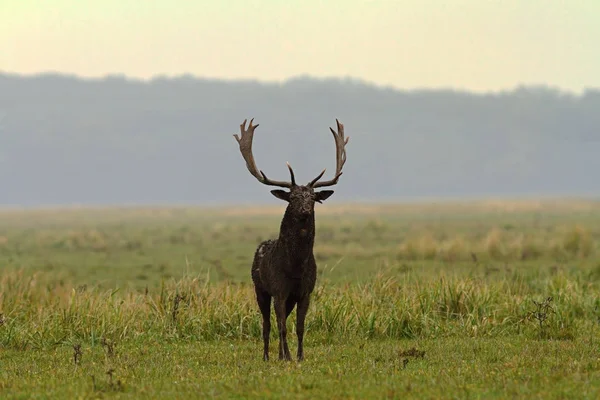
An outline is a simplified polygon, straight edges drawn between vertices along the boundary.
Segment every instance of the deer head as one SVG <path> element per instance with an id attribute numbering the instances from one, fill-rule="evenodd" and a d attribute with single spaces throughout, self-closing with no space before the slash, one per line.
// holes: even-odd
<path id="1" fill-rule="evenodd" d="M 260 124 L 253 125 L 253 118 L 246 129 L 246 119 L 240 126 L 241 137 L 236 134 L 234 136 L 239 145 L 241 154 L 246 162 L 247 169 L 258 181 L 266 185 L 287 188 L 289 191 L 278 189 L 270 191 L 274 196 L 289 203 L 288 209 L 298 216 L 309 216 L 313 214 L 315 201 L 321 203 L 331 196 L 335 192 L 331 190 L 314 191 L 318 188 L 336 185 L 342 173 L 342 168 L 346 161 L 346 157 L 345 146 L 348 142 L 349 138 L 344 136 L 344 126 L 336 118 L 337 128 L 337 132 L 330 128 L 334 138 L 336 146 L 336 172 L 333 179 L 326 181 L 318 182 L 325 173 L 325 169 L 315 178 L 306 185 L 297 185 L 292 167 L 288 162 L 287 165 L 290 175 L 290 181 L 277 181 L 269 179 L 262 170 L 257 169 L 252 152 L 252 144 L 254 131 Z"/>

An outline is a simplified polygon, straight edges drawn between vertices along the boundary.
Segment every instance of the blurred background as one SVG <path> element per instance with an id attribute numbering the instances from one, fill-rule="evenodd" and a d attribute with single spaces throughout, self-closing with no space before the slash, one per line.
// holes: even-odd
<path id="1" fill-rule="evenodd" d="M 596 45 L 600 34 L 600 3 L 594 0 L 558 1 L 421 1 L 273 1 L 141 1 L 5 0 L 0 5 L 0 205 L 139 205 L 280 204 L 247 171 L 233 136 L 246 117 L 259 122 L 254 148 L 258 166 L 274 179 L 287 179 L 286 160 L 292 164 L 300 181 L 308 181 L 326 166 L 328 178 L 335 170 L 334 144 L 328 128 L 339 118 L 351 138 L 345 172 L 336 189 L 336 202 L 391 201 L 425 198 L 547 197 L 586 197 L 599 195 L 597 176 L 600 166 L 600 54 Z"/>

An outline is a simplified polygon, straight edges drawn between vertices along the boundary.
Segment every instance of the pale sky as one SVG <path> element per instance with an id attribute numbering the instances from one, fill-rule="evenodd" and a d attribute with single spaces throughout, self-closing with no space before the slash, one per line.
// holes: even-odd
<path id="1" fill-rule="evenodd" d="M 0 71 L 15 73 L 63 72 L 88 77 L 118 74 L 141 78 L 187 74 L 212 78 L 248 78 L 266 81 L 279 81 L 299 75 L 322 77 L 351 77 L 403 89 L 422 88 L 450 88 L 480 91 L 511 89 L 519 85 L 543 84 L 578 92 L 587 87 L 600 87 L 600 0 L 406 0 L 402 1 L 330 0 L 64 0 L 0 0 Z"/>

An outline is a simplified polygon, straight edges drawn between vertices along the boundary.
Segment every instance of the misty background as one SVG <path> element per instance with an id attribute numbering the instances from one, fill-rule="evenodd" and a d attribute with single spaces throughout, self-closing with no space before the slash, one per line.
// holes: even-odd
<path id="1" fill-rule="evenodd" d="M 234 137 L 245 117 L 259 123 L 254 140 L 254 153 L 258 167 L 273 179 L 289 179 L 285 161 L 291 162 L 298 180 L 305 184 L 325 168 L 327 180 L 335 171 L 335 145 L 328 127 L 335 127 L 335 117 L 344 123 L 350 141 L 347 147 L 347 162 L 332 199 L 340 201 L 396 201 L 425 197 L 595 196 L 600 194 L 597 177 L 600 166 L 600 89 L 588 89 L 577 95 L 543 86 L 523 87 L 508 91 L 482 94 L 445 90 L 398 90 L 349 79 L 318 79 L 300 76 L 281 83 L 262 83 L 254 81 L 200 79 L 188 75 L 142 81 L 115 75 L 95 80 L 57 74 L 30 75 L 0 74 L 0 204 L 6 205 L 219 204 L 279 203 L 247 170 Z"/>

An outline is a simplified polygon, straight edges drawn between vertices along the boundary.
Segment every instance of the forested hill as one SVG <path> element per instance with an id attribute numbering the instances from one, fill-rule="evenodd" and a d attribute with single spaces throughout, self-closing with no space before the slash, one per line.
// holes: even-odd
<path id="1" fill-rule="evenodd" d="M 233 136 L 243 119 L 254 117 L 259 124 L 254 141 L 254 151 L 258 166 L 272 179 L 288 179 L 286 160 L 294 167 L 298 181 L 307 182 L 327 166 L 326 180 L 335 170 L 334 142 L 328 128 L 335 127 L 335 117 L 344 123 L 349 140 L 345 170 L 331 200 L 342 201 L 407 199 L 417 197 L 436 197 L 600 194 L 600 90 L 590 89 L 580 96 L 540 87 L 482 95 L 446 90 L 401 91 L 352 80 L 320 80 L 302 77 L 279 84 L 239 81 L 206 80 L 188 76 L 137 81 L 118 76 L 92 80 L 56 75 L 24 76 L 0 74 L 0 204 L 22 205 L 79 204 L 154 204 L 277 203 L 276 199 L 248 173 Z"/>

